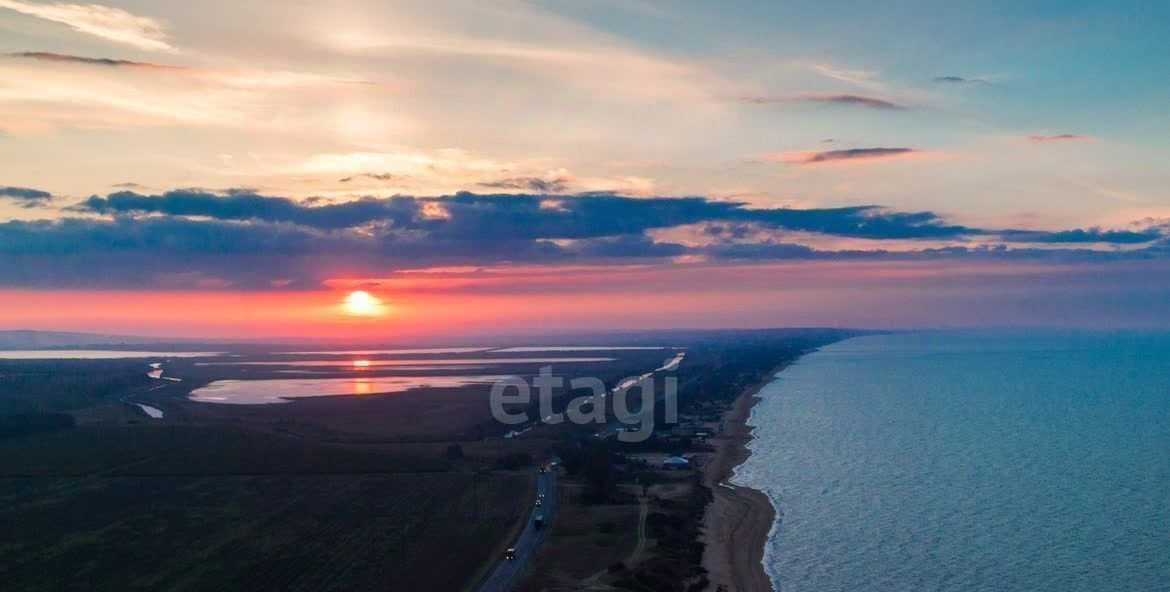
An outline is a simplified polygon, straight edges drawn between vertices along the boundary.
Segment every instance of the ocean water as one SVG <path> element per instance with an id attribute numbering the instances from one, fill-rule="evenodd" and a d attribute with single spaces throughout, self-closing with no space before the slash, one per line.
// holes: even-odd
<path id="1" fill-rule="evenodd" d="M 766 387 L 749 423 L 755 427 L 751 456 L 732 481 L 766 491 L 779 511 L 767 545 L 765 566 L 776 588 L 785 591 L 1135 591 L 1170 590 L 1170 334 L 1102 333 L 1056 334 L 924 333 L 861 337 L 838 343 L 806 356 Z"/>

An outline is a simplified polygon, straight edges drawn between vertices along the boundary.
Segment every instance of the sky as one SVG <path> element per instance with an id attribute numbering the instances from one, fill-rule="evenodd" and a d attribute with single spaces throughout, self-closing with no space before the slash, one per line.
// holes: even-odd
<path id="1" fill-rule="evenodd" d="M 835 325 L 878 328 L 1018 326 L 1164 328 L 1170 325 L 1170 45 L 1170 4 L 1163 2 L 701 2 L 685 0 L 391 1 L 162 0 L 92 3 L 0 0 L 0 328 L 77 330 L 165 336 L 399 338 L 621 329 Z M 379 303 L 376 311 L 349 311 L 342 302 L 354 290 L 368 291 Z"/>

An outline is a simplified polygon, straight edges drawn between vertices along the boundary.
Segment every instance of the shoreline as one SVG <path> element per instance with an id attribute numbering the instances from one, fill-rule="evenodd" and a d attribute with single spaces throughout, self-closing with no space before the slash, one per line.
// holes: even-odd
<path id="1" fill-rule="evenodd" d="M 776 511 L 768 497 L 759 490 L 727 483 L 737 467 L 747 461 L 751 454 L 748 444 L 753 439 L 751 426 L 746 425 L 753 408 L 761 399 L 758 392 L 791 364 L 787 362 L 769 372 L 766 379 L 741 392 L 724 416 L 724 430 L 710 442 L 716 450 L 703 468 L 704 484 L 712 491 L 712 499 L 707 506 L 700 540 L 705 543 L 702 564 L 708 573 L 709 590 L 715 590 L 722 584 L 728 592 L 775 592 L 763 565 L 765 547 L 776 517 Z"/>

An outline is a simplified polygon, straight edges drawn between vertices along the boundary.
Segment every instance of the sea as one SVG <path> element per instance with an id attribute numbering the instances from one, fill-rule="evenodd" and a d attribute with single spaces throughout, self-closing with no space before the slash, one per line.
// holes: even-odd
<path id="1" fill-rule="evenodd" d="M 774 587 L 784 592 L 885 591 L 1170 591 L 1170 333 L 1106 332 L 928 332 L 863 336 L 824 347 L 779 373 L 762 391 L 748 424 L 754 427 L 751 458 L 737 470 L 732 482 L 764 491 L 778 510 L 763 560 Z"/>

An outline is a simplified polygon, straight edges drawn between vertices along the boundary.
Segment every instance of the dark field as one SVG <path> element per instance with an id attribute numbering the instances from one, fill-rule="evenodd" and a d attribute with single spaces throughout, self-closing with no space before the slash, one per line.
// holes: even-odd
<path id="1" fill-rule="evenodd" d="M 493 551 L 499 538 L 518 516 L 517 494 L 526 491 L 528 475 L 493 474 L 481 477 L 474 505 L 468 473 L 433 473 L 413 475 L 369 474 L 246 476 L 114 476 L 24 479 L 2 478 L 0 522 L 5 525 L 0 547 L 0 574 L 7 590 L 423 590 L 455 590 Z"/>

